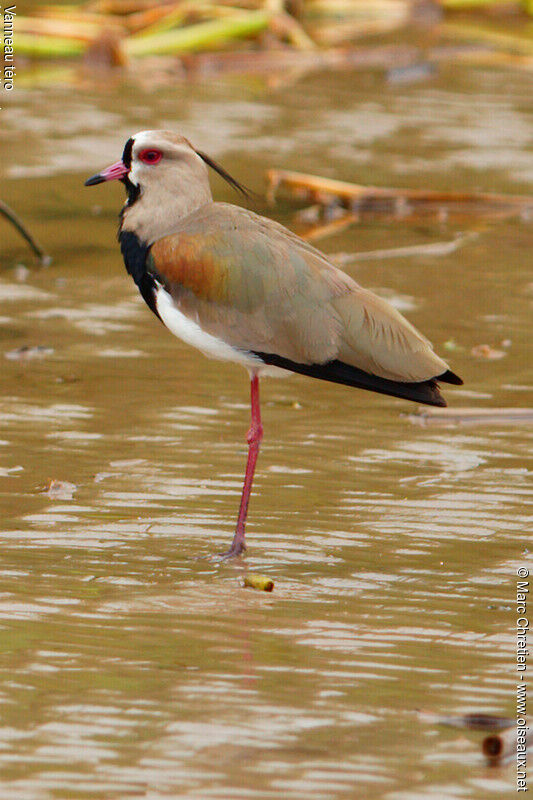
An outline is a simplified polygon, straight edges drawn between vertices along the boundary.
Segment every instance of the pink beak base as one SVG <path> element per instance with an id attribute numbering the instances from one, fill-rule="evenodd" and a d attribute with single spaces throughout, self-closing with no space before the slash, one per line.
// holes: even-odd
<path id="1" fill-rule="evenodd" d="M 94 175 L 85 181 L 85 186 L 92 186 L 107 181 L 118 180 L 124 177 L 129 172 L 129 168 L 126 167 L 122 161 L 118 161 L 100 172 Z"/>

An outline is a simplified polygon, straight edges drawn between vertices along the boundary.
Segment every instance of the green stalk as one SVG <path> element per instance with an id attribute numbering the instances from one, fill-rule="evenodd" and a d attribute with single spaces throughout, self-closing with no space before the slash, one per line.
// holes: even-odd
<path id="1" fill-rule="evenodd" d="M 255 35 L 266 29 L 270 21 L 270 14 L 264 11 L 255 11 L 233 17 L 213 20 L 158 34 L 137 39 L 129 38 L 124 41 L 124 51 L 127 56 L 159 55 L 192 52 L 221 46 L 233 39 L 246 37 Z"/>
<path id="2" fill-rule="evenodd" d="M 16 36 L 16 49 L 18 53 L 32 57 L 41 58 L 69 57 L 78 56 L 84 52 L 87 47 L 87 43 L 70 37 L 44 36 L 31 34 L 19 33 Z"/>

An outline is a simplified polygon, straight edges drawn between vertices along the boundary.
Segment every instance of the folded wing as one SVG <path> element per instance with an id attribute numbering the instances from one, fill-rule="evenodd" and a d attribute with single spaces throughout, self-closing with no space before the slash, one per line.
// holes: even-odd
<path id="1" fill-rule="evenodd" d="M 324 379 L 361 386 L 365 374 L 372 385 L 362 387 L 406 397 L 409 391 L 388 384 L 417 384 L 429 382 L 428 399 L 417 397 L 420 402 L 444 403 L 435 386 L 435 379 L 459 383 L 444 361 L 434 353 L 430 343 L 386 301 L 365 289 L 331 264 L 324 255 L 277 223 L 232 205 L 217 203 L 205 206 L 181 222 L 175 232 L 152 245 L 148 268 L 171 295 L 177 308 L 205 331 L 241 351 L 256 353 L 266 362 Z M 354 370 L 351 382 L 350 367 Z"/>

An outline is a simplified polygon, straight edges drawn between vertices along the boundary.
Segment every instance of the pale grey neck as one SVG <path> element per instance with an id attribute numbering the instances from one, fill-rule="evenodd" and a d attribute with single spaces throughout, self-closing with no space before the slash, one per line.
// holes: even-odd
<path id="1" fill-rule="evenodd" d="M 174 194 L 157 192 L 157 196 L 151 197 L 151 191 L 144 191 L 130 207 L 127 203 L 123 208 L 121 230 L 134 232 L 145 244 L 151 244 L 160 239 L 175 232 L 178 222 L 205 204 L 212 201 L 212 196 L 209 185 L 204 186 L 196 186 L 194 193 L 184 194 Z"/>

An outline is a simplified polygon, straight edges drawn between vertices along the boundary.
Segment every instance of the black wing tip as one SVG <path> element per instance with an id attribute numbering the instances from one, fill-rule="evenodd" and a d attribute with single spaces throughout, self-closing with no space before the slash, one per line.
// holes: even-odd
<path id="1" fill-rule="evenodd" d="M 450 370 L 447 371 L 440 375 L 435 378 L 435 380 L 444 382 L 456 385 L 463 385 L 463 381 L 460 377 Z"/>
<path id="2" fill-rule="evenodd" d="M 446 399 L 440 393 L 436 378 L 418 382 L 402 382 L 378 377 L 338 360 L 334 360 L 321 364 L 301 364 L 277 355 L 261 352 L 253 352 L 265 363 L 280 367 L 307 376 L 362 389 L 411 401 L 439 407 L 447 407 Z"/>

